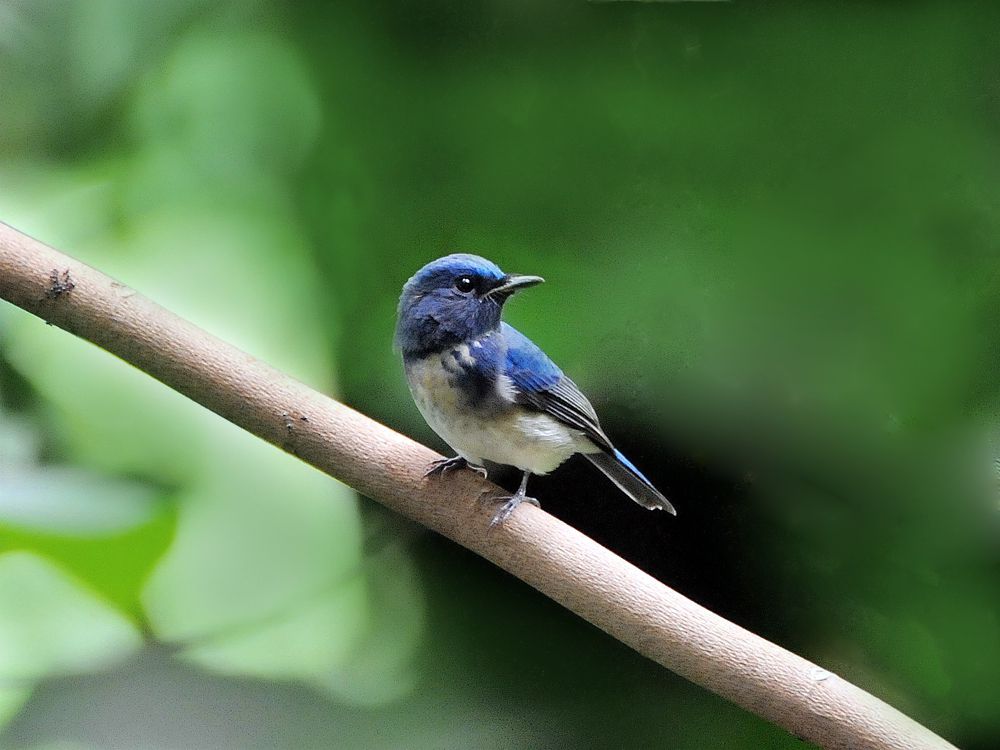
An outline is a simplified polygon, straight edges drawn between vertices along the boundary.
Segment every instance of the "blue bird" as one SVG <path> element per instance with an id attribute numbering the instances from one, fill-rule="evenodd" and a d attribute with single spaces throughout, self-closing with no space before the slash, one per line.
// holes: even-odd
<path id="1" fill-rule="evenodd" d="M 519 488 L 513 496 L 504 497 L 491 525 L 502 524 L 522 502 L 539 503 L 525 494 L 530 474 L 548 474 L 575 453 L 582 453 L 634 501 L 648 509 L 663 509 L 676 515 L 674 507 L 625 456 L 617 450 L 602 429 L 594 409 L 576 385 L 532 341 L 500 319 L 504 304 L 515 292 L 542 283 L 542 277 L 506 274 L 491 261 L 471 254 L 452 254 L 425 265 L 404 285 L 399 303 L 395 338 L 413 398 L 428 424 L 459 454 L 455 457 L 434 462 L 426 475 L 467 467 L 486 476 L 484 461 L 513 466 L 524 472 Z"/>

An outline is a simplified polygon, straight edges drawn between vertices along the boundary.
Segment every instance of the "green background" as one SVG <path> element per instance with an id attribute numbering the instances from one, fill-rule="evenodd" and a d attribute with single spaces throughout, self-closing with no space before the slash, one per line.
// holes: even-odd
<path id="1" fill-rule="evenodd" d="M 413 407 L 390 343 L 399 287 L 423 263 L 451 251 L 475 252 L 549 282 L 513 301 L 506 317 L 543 346 L 591 397 L 608 432 L 679 508 L 677 519 L 643 512 L 578 460 L 531 485 L 544 507 L 709 608 L 861 685 L 968 750 L 1000 744 L 1000 378 L 1000 59 L 994 3 L 861 3 L 303 2 L 171 0 L 0 2 L 0 218 L 104 270 L 203 327 L 405 433 L 444 450 Z M 113 358 L 7 305 L 0 310 L 0 748 L 798 748 L 802 742 L 655 666 L 478 558 L 410 524 L 209 414 Z"/>

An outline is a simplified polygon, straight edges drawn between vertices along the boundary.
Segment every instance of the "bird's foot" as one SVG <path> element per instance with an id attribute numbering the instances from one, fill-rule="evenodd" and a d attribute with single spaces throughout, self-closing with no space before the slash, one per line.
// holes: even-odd
<path id="1" fill-rule="evenodd" d="M 505 496 L 489 498 L 490 502 L 500 504 L 499 508 L 494 515 L 489 525 L 491 529 L 501 525 L 509 518 L 521 503 L 525 503 L 541 508 L 540 503 L 534 498 L 526 496 L 522 491 L 512 496 Z"/>
<path id="2" fill-rule="evenodd" d="M 484 478 L 488 477 L 486 467 L 479 466 L 472 464 L 462 456 L 455 456 L 455 457 L 437 460 L 433 462 L 424 474 L 425 477 L 437 474 L 442 476 L 451 470 L 467 468 L 479 474 Z"/>

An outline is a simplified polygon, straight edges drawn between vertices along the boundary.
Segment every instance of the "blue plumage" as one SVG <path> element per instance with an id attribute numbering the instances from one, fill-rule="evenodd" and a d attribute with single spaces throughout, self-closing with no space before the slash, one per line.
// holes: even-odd
<path id="1" fill-rule="evenodd" d="M 525 498 L 528 476 L 550 472 L 575 453 L 583 453 L 632 499 L 647 508 L 676 511 L 633 464 L 617 451 L 601 427 L 594 409 L 578 387 L 532 341 L 500 319 L 504 303 L 515 291 L 543 282 L 540 277 L 505 274 L 495 264 L 476 255 L 456 254 L 436 260 L 418 271 L 405 285 L 399 303 L 395 342 L 402 354 L 407 378 L 417 406 L 430 425 L 460 455 L 434 464 L 429 473 L 462 466 L 486 473 L 481 464 L 485 461 L 516 466 L 524 472 L 518 492 L 506 499 L 493 521 L 500 524 Z"/>
<path id="2" fill-rule="evenodd" d="M 507 346 L 506 366 L 508 374 L 519 389 L 527 391 L 544 391 L 556 385 L 564 376 L 562 370 L 536 345 L 525 336 L 508 324 L 501 322 L 501 331 Z"/>

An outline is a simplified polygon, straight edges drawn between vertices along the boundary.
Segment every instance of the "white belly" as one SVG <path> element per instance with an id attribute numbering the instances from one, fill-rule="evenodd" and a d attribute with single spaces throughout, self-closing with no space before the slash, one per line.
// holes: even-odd
<path id="1" fill-rule="evenodd" d="M 512 466 L 536 474 L 544 474 L 553 470 L 576 452 L 594 450 L 593 446 L 583 434 L 566 426 L 550 416 L 528 410 L 510 401 L 510 383 L 501 385 L 488 404 L 471 404 L 462 390 L 453 385 L 454 377 L 443 365 L 439 356 L 432 355 L 423 361 L 407 363 L 407 376 L 414 400 L 429 426 L 456 451 L 472 463 L 479 464 L 484 460 Z"/>

